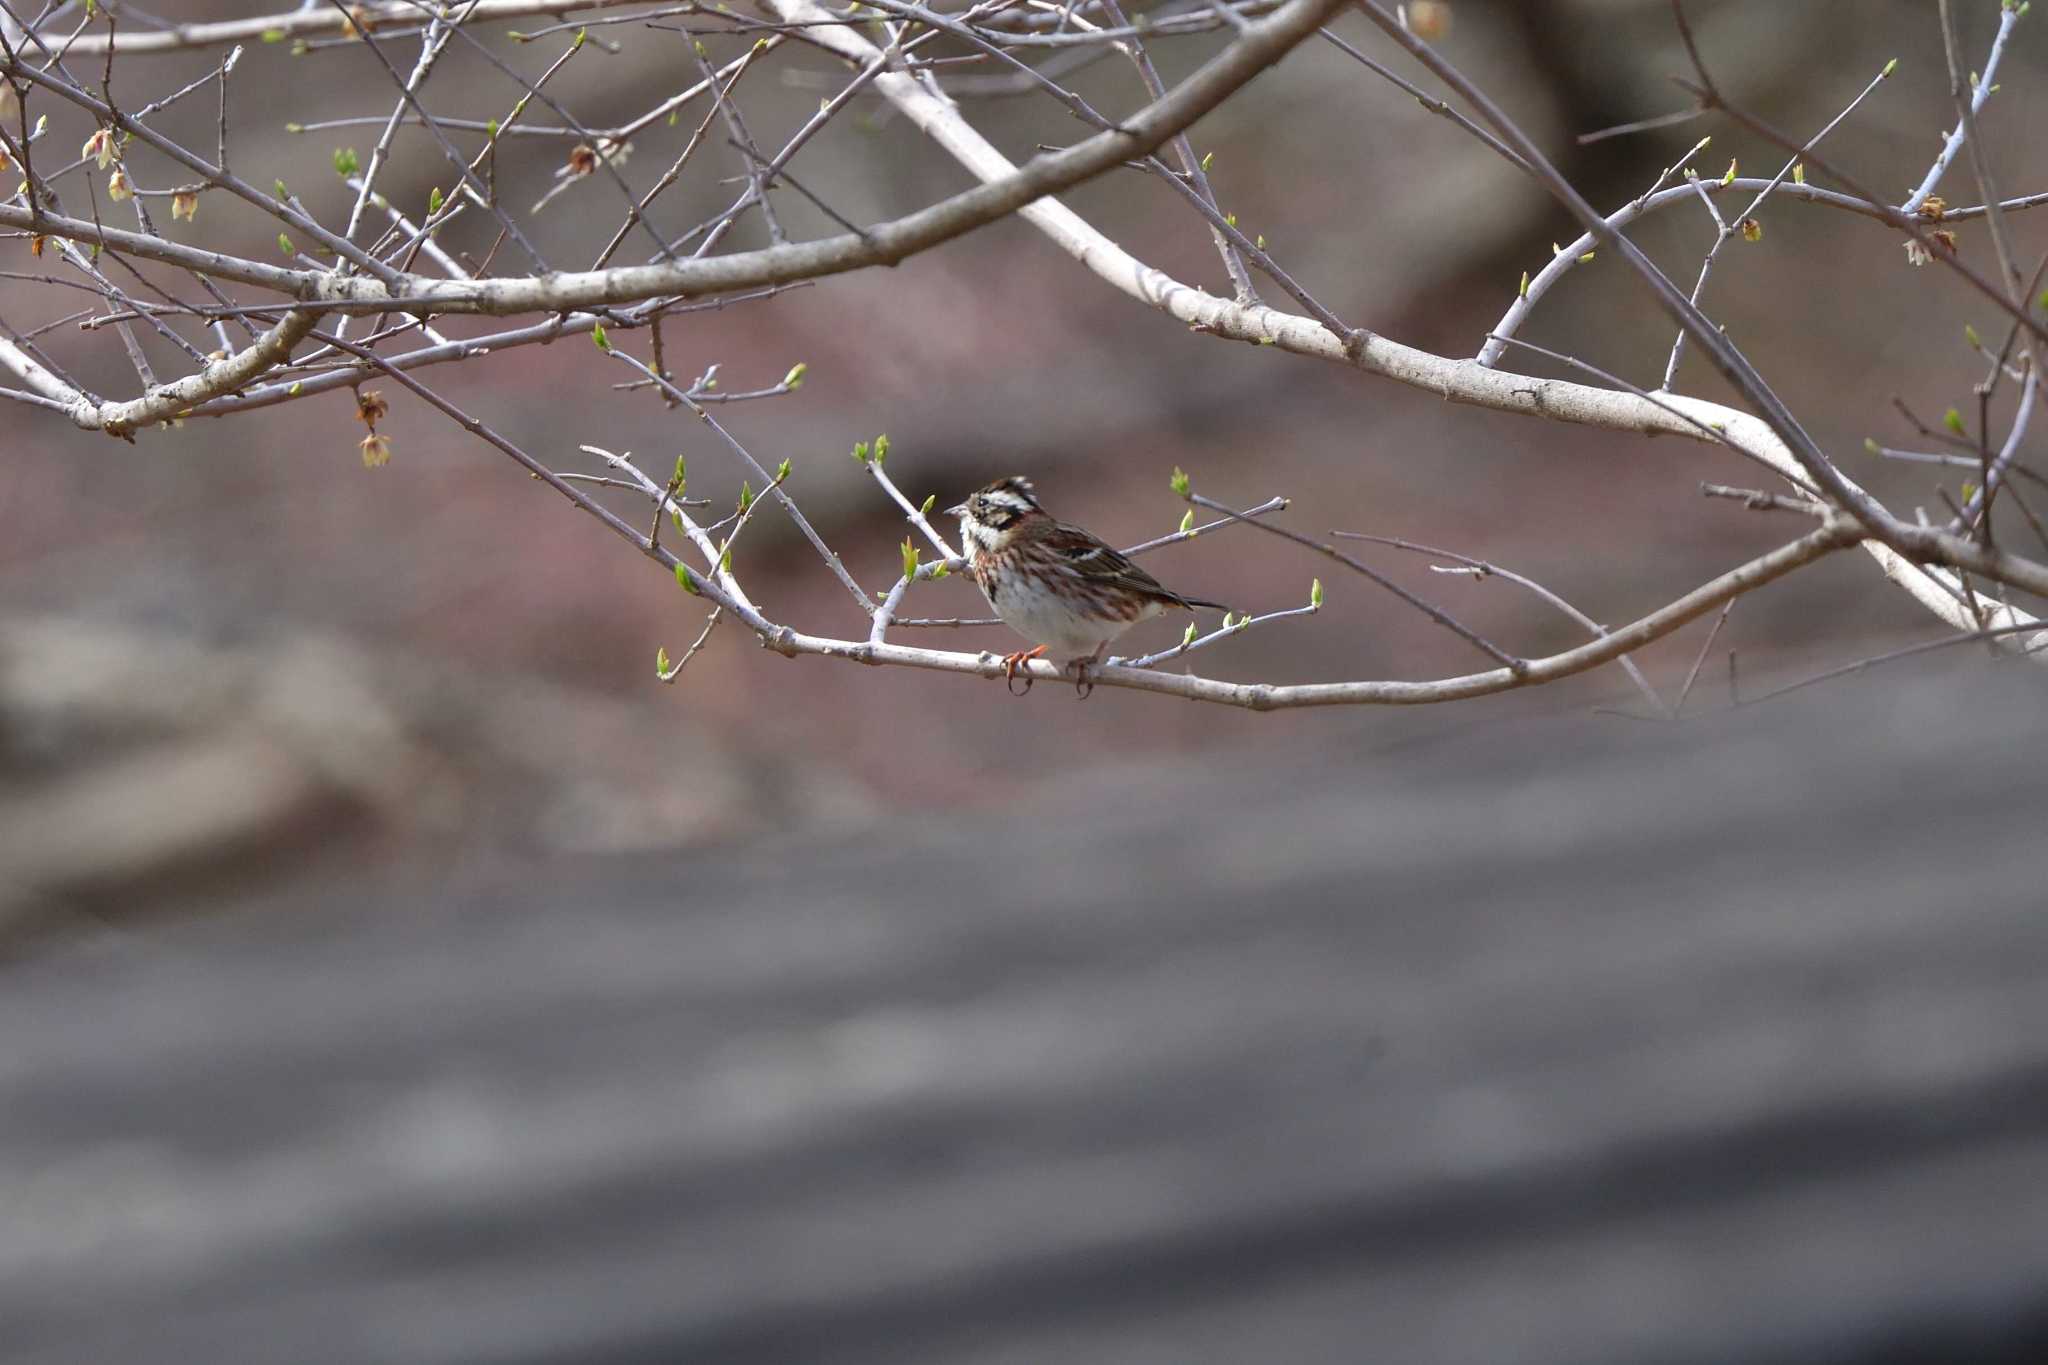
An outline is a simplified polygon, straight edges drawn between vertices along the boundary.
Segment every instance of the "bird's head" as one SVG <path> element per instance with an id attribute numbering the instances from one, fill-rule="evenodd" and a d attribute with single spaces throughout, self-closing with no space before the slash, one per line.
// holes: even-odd
<path id="1" fill-rule="evenodd" d="M 978 531 L 991 538 L 1005 534 L 1027 517 L 1043 514 L 1030 481 L 1020 476 L 1012 476 L 992 483 L 974 493 L 961 503 L 947 509 L 947 514 L 960 519 L 964 535 L 973 541 Z"/>

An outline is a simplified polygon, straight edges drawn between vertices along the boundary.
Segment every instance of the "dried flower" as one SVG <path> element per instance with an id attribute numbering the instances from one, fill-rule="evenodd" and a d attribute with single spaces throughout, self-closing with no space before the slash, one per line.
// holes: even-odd
<path id="1" fill-rule="evenodd" d="M 1948 206 L 1943 198 L 1937 195 L 1931 195 L 1922 202 L 1917 211 L 1922 218 L 1932 222 L 1940 222 L 1945 218 Z"/>
<path id="2" fill-rule="evenodd" d="M 359 449 L 364 466 L 368 468 L 380 467 L 387 463 L 391 457 L 391 444 L 388 437 L 373 432 L 364 437 L 359 444 Z"/>
<path id="3" fill-rule="evenodd" d="M 1406 26 L 1409 32 L 1425 41 L 1438 42 L 1448 35 L 1451 22 L 1451 7 L 1447 0 L 1411 0 L 1406 9 Z"/>
<path id="4" fill-rule="evenodd" d="M 180 219 L 195 221 L 198 197 L 195 191 L 178 191 L 173 194 L 171 204 L 171 214 L 173 221 Z"/>
<path id="5" fill-rule="evenodd" d="M 595 171 L 599 162 L 595 149 L 586 143 L 578 143 L 570 152 L 566 168 L 568 175 L 579 177 L 587 176 Z"/>
<path id="6" fill-rule="evenodd" d="M 93 160 L 97 168 L 104 170 L 118 157 L 118 148 L 110 129 L 102 127 L 95 130 L 81 147 L 81 158 Z"/>
<path id="7" fill-rule="evenodd" d="M 389 410 L 388 402 L 383 398 L 380 391 L 366 390 L 357 392 L 358 411 L 357 418 L 367 426 L 374 428 L 375 424 L 387 415 Z"/>
<path id="8" fill-rule="evenodd" d="M 109 175 L 107 190 L 110 199 L 117 202 L 124 201 L 133 198 L 134 194 L 133 186 L 124 169 L 117 166 Z"/>

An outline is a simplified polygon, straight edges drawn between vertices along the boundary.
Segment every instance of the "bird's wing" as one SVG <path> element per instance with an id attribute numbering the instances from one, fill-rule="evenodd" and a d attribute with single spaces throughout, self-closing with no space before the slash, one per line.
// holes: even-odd
<path id="1" fill-rule="evenodd" d="M 1084 529 L 1065 523 L 1056 523 L 1045 534 L 1046 547 L 1083 577 L 1121 589 L 1175 603 L 1184 601 L 1123 554 Z"/>

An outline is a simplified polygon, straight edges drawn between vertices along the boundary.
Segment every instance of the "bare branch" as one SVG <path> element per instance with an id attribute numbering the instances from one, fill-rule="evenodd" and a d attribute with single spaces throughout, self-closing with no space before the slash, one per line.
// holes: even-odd
<path id="1" fill-rule="evenodd" d="M 68 46 L 71 54 L 81 56 L 103 55 L 110 51 L 126 55 L 154 54 L 245 41 L 272 41 L 323 34 L 344 34 L 353 26 L 354 16 L 324 8 L 302 8 L 284 13 L 207 23 L 182 24 L 160 31 L 133 31 L 82 36 Z M 465 6 L 467 23 L 484 23 L 540 15 L 557 15 L 629 4 L 640 0 L 479 0 L 472 6 Z M 421 7 L 406 0 L 360 6 L 360 12 L 372 31 L 421 19 Z"/>
<path id="2" fill-rule="evenodd" d="M 1982 72 L 1965 108 L 1969 118 L 1959 117 L 1957 125 L 1944 140 L 1943 146 L 1922 181 L 1902 207 L 1905 213 L 1917 213 L 1937 187 L 1970 133 L 1970 122 L 1994 90 L 1998 68 L 2011 36 L 2022 16 L 2018 5 L 2000 4 L 2000 24 Z M 1952 21 L 1944 17 L 1942 25 L 1946 39 L 1954 32 Z M 1951 38 L 1944 47 L 1953 49 Z"/>
<path id="3" fill-rule="evenodd" d="M 1596 637 L 1606 635 L 1606 628 L 1590 618 L 1561 596 L 1534 580 L 1484 560 L 1398 538 L 1338 530 L 1329 533 L 1339 539 L 1364 541 L 1431 557 L 1451 560 L 1482 577 L 1498 577 L 1524 588 Z M 1657 714 L 1667 716 L 1674 714 L 1666 705 L 1630 657 L 1624 654 L 1616 660 Z"/>
<path id="4" fill-rule="evenodd" d="M 1369 681 L 1288 685 L 1228 682 L 1191 675 L 1103 664 L 1089 668 L 1090 683 L 1260 711 L 1343 705 L 1429 705 L 1469 699 L 1559 680 L 1608 663 L 1670 633 L 1725 602 L 1788 574 L 1858 539 L 1853 524 L 1838 518 L 1807 536 L 1726 572 L 1677 600 L 1599 639 L 1560 654 L 1528 660 L 1521 672 L 1503 667 L 1489 672 L 1423 682 Z M 789 657 L 815 655 L 865 664 L 910 667 L 1001 680 L 1005 675 L 1004 659 L 991 653 L 966 654 L 809 636 L 786 628 L 773 628 L 763 636 L 766 646 Z M 1049 662 L 1033 659 L 1019 668 L 1019 674 L 1053 682 L 1067 676 Z"/>
<path id="5" fill-rule="evenodd" d="M 68 404 L 67 414 L 77 427 L 125 437 L 140 426 L 177 417 L 209 399 L 231 391 L 288 358 L 291 348 L 313 331 L 321 315 L 315 310 L 293 310 L 249 347 L 180 380 L 155 387 L 139 398 L 123 402 L 98 403 L 54 376 L 10 342 L 0 339 L 0 362 L 19 375 L 45 398 Z"/>
<path id="6" fill-rule="evenodd" d="M 1250 526 L 1308 548 L 1368 579 L 1515 672 L 1521 671 L 1526 665 L 1521 659 L 1501 649 L 1442 610 L 1403 588 L 1382 574 L 1329 544 L 1287 529 L 1240 514 L 1224 504 L 1188 491 L 1185 495 L 1194 504 L 1223 513 Z"/>

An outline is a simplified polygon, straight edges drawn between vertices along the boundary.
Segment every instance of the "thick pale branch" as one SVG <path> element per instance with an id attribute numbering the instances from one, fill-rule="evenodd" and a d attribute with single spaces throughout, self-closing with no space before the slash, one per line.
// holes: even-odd
<path id="1" fill-rule="evenodd" d="M 1010 166 L 981 185 L 898 219 L 855 233 L 728 256 L 511 279 L 449 281 L 404 274 L 387 281 L 325 273 L 285 272 L 297 300 L 350 311 L 492 313 L 576 310 L 666 296 L 692 296 L 813 278 L 878 265 L 890 265 L 1073 187 L 1131 159 L 1146 156 L 1218 105 L 1310 35 L 1340 7 L 1344 0 L 1292 0 L 1269 18 L 1253 23 L 1223 51 L 1166 96 L 1128 118 L 1120 129 L 1101 133 L 1072 147 L 1035 158 L 1021 169 Z M 139 255 L 166 259 L 139 234 L 116 234 L 0 206 L 0 224 L 91 239 L 106 236 Z M 877 88 L 922 92 L 911 76 L 893 72 L 876 78 Z M 822 29 L 819 40 L 836 49 L 849 30 Z M 805 17 L 830 18 L 825 11 L 807 5 Z M 222 271 L 223 277 L 247 279 L 245 274 Z"/>
<path id="2" fill-rule="evenodd" d="M 1502 373 L 1472 361 L 1448 359 L 1367 332 L 1348 347 L 1317 321 L 1262 305 L 1234 303 L 1187 285 L 1135 258 L 1063 204 L 1044 199 L 1019 213 L 1086 267 L 1121 292 L 1212 336 L 1264 345 L 1344 364 L 1441 395 L 1446 400 L 1613 430 L 1712 439 L 1693 422 L 1706 426 L 1792 479 L 1806 481 L 1800 462 L 1771 426 L 1747 412 L 1695 399 L 1666 398 L 1662 402 L 1565 381 Z M 883 77 L 876 86 L 903 113 L 984 182 L 1015 174 L 1015 167 L 965 120 L 956 106 L 929 93 L 908 77 Z M 1947 624 L 1965 631 L 1978 625 L 1952 574 L 1917 563 L 1880 543 L 1865 542 L 1887 577 Z M 879 51 L 855 30 L 823 30 L 818 39 L 854 63 L 871 63 Z M 827 15 L 810 0 L 769 0 L 779 17 L 794 23 Z M 1992 607 L 2014 624 L 2032 619 L 2010 607 Z M 1961 543 L 1948 536 L 1942 548 L 1957 548 Z"/>
<path id="3" fill-rule="evenodd" d="M 296 298 L 316 294 L 325 272 L 273 266 L 143 233 L 131 231 L 44 211 L 0 202 L 0 227 L 96 244 L 142 259 L 158 261 L 198 274 L 260 286 Z"/>
<path id="4" fill-rule="evenodd" d="M 248 347 L 179 380 L 154 387 L 137 399 L 120 402 L 99 402 L 58 379 L 19 348 L 0 338 L 0 362 L 20 376 L 36 393 L 65 403 L 68 416 L 78 427 L 124 437 L 139 427 L 180 416 L 198 404 L 232 391 L 289 357 L 292 347 L 309 334 L 320 318 L 316 310 L 294 310 Z"/>
<path id="5" fill-rule="evenodd" d="M 400 275 L 396 294 L 360 277 L 336 277 L 325 271 L 283 267 L 59 214 L 0 203 L 0 227 L 90 243 L 211 277 L 254 285 L 337 312 L 470 313 L 500 317 L 559 307 L 555 297 L 536 288 L 537 280 L 524 277 L 501 277 L 491 292 L 457 301 L 444 300 L 435 292 L 442 281 L 414 275 Z M 814 243 L 793 247 L 776 247 L 678 264 L 692 268 L 671 278 L 685 287 L 667 290 L 581 288 L 589 296 L 615 303 L 668 295 L 700 295 L 725 291 L 715 279 L 755 279 L 784 285 L 810 278 L 798 255 Z M 1859 200 L 1813 185 L 1781 185 L 1775 195 L 1839 209 L 1887 223 L 1892 219 Z M 1588 232 L 1529 282 L 1531 304 L 1597 242 Z M 1644 203 L 1631 203 L 1608 220 L 1619 228 L 1641 212 L 1661 208 L 1694 192 L 1684 187 L 1659 192 Z M 2048 204 L 2048 192 L 2004 200 L 1998 207 L 2011 212 Z M 1707 192 L 1765 188 L 1769 181 L 1740 177 L 1731 183 L 1706 183 Z M 1948 210 L 1943 221 L 1954 222 L 1984 216 L 1984 206 Z M 1527 307 L 1518 307 L 1502 320 L 1504 329 L 1519 321 Z M 1267 334 L 1241 331 L 1231 339 L 1265 341 Z M 1078 257 L 1082 251 L 1057 234 L 1054 239 Z M 857 264 L 834 266 L 824 274 L 862 268 Z M 893 223 L 867 230 L 871 238 L 897 225 Z M 1497 354 L 1491 347 L 1480 358 L 1490 365 Z M 1163 307 L 1159 299 L 1140 295 L 1141 301 Z M 1004 160 L 1005 175 L 1017 168 Z M 877 259 L 865 265 L 895 264 Z M 717 271 L 694 268 L 716 264 Z"/>
<path id="6" fill-rule="evenodd" d="M 206 23 L 179 24 L 161 31 L 127 30 L 84 34 L 67 45 L 67 56 L 97 56 L 111 49 L 122 55 L 160 53 L 250 40 L 270 41 L 344 32 L 351 27 L 351 15 L 323 6 L 263 16 Z M 374 33 L 380 28 L 419 24 L 437 15 L 474 24 L 540 15 L 552 16 L 622 6 L 640 0 L 484 0 L 458 6 L 430 6 L 400 2 L 362 5 L 355 11 Z"/>
<path id="7" fill-rule="evenodd" d="M 29 350 L 0 334 L 0 364 L 13 373 L 28 386 L 30 393 L 68 413 L 76 403 L 91 402 L 76 388 L 40 362 Z"/>
<path id="8" fill-rule="evenodd" d="M 1474 361 L 1446 358 L 1370 333 L 1350 349 L 1317 320 L 1262 305 L 1241 304 L 1214 296 L 1141 262 L 1063 204 L 1044 199 L 1020 214 L 1112 287 L 1189 325 L 1192 330 L 1348 365 L 1461 403 L 1611 430 L 1711 440 L 1694 422 L 1713 430 L 1790 478 L 1803 478 L 1798 461 L 1766 423 L 1747 412 L 1702 400 L 1671 397 L 1658 404 L 1637 396 L 1565 381 L 1505 373 Z M 979 178 L 996 179 L 1015 173 L 1012 164 L 965 121 L 956 107 L 928 93 L 908 78 L 883 77 L 876 84 L 900 110 Z M 1887 576 L 1934 614 L 1958 630 L 1976 628 L 1951 575 L 1920 566 L 1878 543 L 1867 546 Z M 870 63 L 879 50 L 854 31 L 839 28 L 821 34 L 821 40 L 854 62 Z M 779 16 L 794 21 L 824 15 L 810 0 L 771 0 Z"/>

